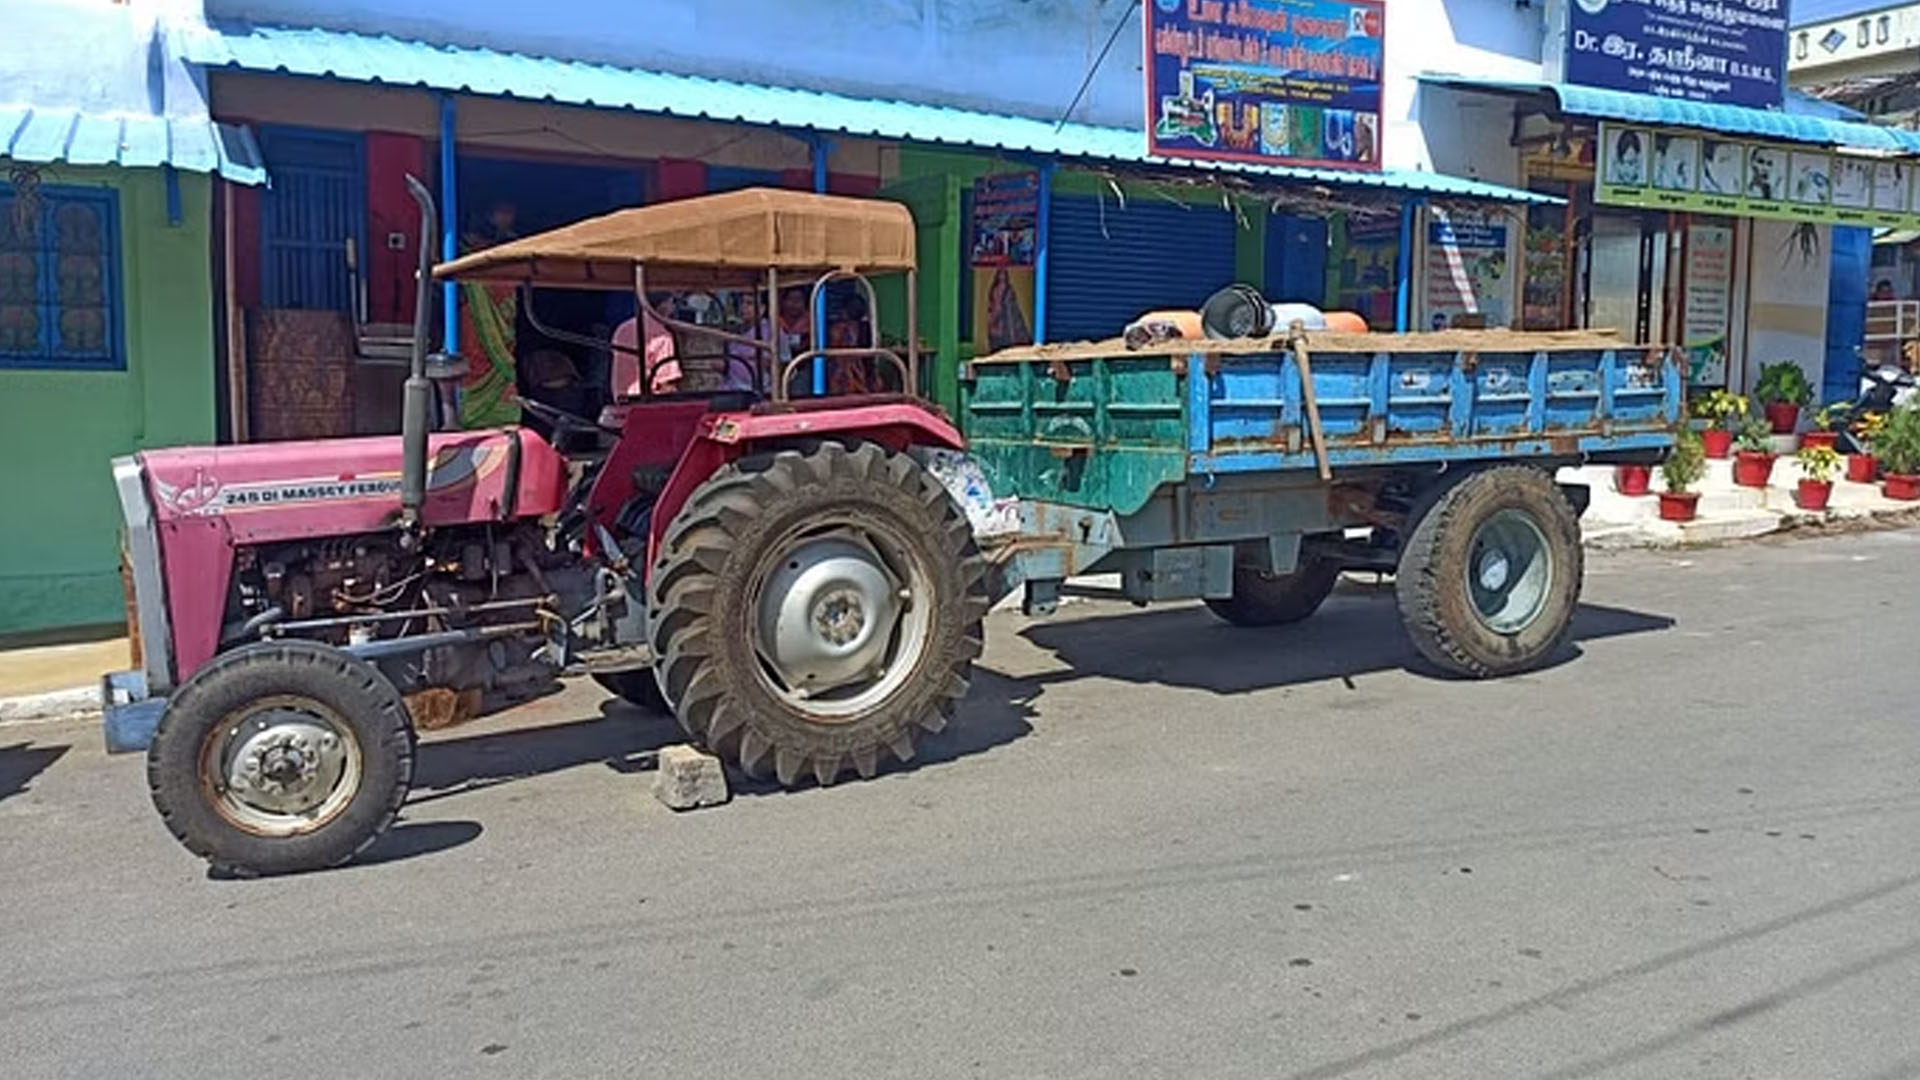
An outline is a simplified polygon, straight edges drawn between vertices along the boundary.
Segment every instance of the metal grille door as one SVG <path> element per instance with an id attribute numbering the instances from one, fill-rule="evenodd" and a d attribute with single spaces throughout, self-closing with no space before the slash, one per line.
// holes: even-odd
<path id="1" fill-rule="evenodd" d="M 350 311 L 352 296 L 347 259 L 349 237 L 365 252 L 366 192 L 363 149 L 359 135 L 272 128 L 264 130 L 260 137 L 272 184 L 261 197 L 262 294 L 265 307 Z"/>
<path id="2" fill-rule="evenodd" d="M 1047 338 L 1053 341 L 1098 340 L 1119 335 L 1127 323 L 1148 310 L 1198 307 L 1213 291 L 1234 282 L 1237 223 L 1232 213 L 1215 205 L 1186 206 L 1129 198 L 1123 208 L 1116 199 L 1057 194 L 1053 199 L 1050 238 Z"/>

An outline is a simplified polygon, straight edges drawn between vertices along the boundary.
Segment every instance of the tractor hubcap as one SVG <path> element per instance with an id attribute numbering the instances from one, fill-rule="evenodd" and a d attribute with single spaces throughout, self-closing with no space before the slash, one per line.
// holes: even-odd
<path id="1" fill-rule="evenodd" d="M 931 622 L 927 606 L 914 600 L 926 594 L 928 575 L 909 549 L 876 532 L 849 524 L 808 531 L 774 548 L 778 558 L 768 558 L 758 584 L 752 628 L 764 678 L 789 705 L 821 722 L 843 722 L 884 698 L 905 681 L 926 645 Z"/>
<path id="2" fill-rule="evenodd" d="M 258 702 L 227 717 L 211 734 L 203 755 L 203 776 L 217 811 L 233 825 L 258 835 L 287 836 L 313 831 L 330 821 L 350 803 L 359 786 L 362 768 L 361 750 L 349 727 L 330 707 L 302 697 L 279 697 Z"/>

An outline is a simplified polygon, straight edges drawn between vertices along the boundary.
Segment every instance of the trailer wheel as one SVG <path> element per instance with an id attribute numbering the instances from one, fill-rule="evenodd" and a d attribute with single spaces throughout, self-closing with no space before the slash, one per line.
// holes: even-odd
<path id="1" fill-rule="evenodd" d="M 155 806 L 179 842 L 221 870 L 244 875 L 269 875 L 326 868 L 346 861 L 370 845 L 392 824 L 410 788 L 415 743 L 401 695 L 373 665 L 320 643 L 290 640 L 249 646 L 218 657 L 193 676 L 169 701 L 148 752 L 148 781 Z"/>
<path id="2" fill-rule="evenodd" d="M 684 727 L 716 754 L 736 760 L 749 775 L 774 774 L 789 787 L 808 774 L 827 785 L 850 766 L 865 778 L 877 772 L 882 751 L 908 761 L 921 733 L 944 729 L 968 691 L 972 662 L 982 651 L 986 568 L 965 517 L 941 485 L 913 459 L 870 443 L 827 444 L 760 455 L 720 470 L 694 493 L 667 533 L 650 582 L 649 633 L 665 691 Z"/>
<path id="3" fill-rule="evenodd" d="M 1402 552 L 1395 581 L 1401 617 L 1415 645 L 1426 658 L 1452 673 L 1474 677 L 1499 676 L 1531 669 L 1556 651 L 1566 638 L 1582 587 L 1583 555 L 1577 515 L 1549 474 L 1528 466 L 1504 466 L 1475 473 L 1444 492 L 1414 526 Z"/>
<path id="4" fill-rule="evenodd" d="M 672 711 L 660 689 L 652 668 L 638 668 L 629 670 L 593 673 L 593 679 L 603 688 L 631 705 L 650 712 L 668 714 Z"/>
<path id="5" fill-rule="evenodd" d="M 1233 596 L 1225 599 L 1207 599 L 1203 602 L 1219 618 L 1238 627 L 1267 627 L 1297 622 L 1314 614 L 1338 583 L 1340 569 L 1337 564 L 1323 559 L 1302 558 L 1294 573 L 1274 574 L 1252 567 L 1235 565 L 1233 576 Z"/>

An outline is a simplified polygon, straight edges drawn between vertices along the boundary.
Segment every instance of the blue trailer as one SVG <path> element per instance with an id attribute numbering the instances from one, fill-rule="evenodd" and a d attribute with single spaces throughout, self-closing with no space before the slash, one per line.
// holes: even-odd
<path id="1" fill-rule="evenodd" d="M 1346 569 L 1393 572 L 1403 620 L 1418 650 L 1443 669 L 1473 677 L 1506 674 L 1534 667 L 1561 645 L 1577 603 L 1583 573 L 1579 523 L 1589 491 L 1555 480 L 1561 466 L 1660 462 L 1682 421 L 1683 383 L 1677 355 L 1665 347 L 1632 346 L 1606 334 L 1469 331 L 1398 335 L 1319 335 L 1297 330 L 1264 340 L 1175 342 L 1156 352 L 1132 352 L 1118 342 L 1014 349 L 971 362 L 961 378 L 971 463 L 939 469 L 968 511 L 1003 592 L 1022 589 L 1027 612 L 1047 615 L 1080 575 L 1119 574 L 1121 596 L 1136 603 L 1197 599 L 1235 626 L 1271 626 L 1312 615 Z"/>

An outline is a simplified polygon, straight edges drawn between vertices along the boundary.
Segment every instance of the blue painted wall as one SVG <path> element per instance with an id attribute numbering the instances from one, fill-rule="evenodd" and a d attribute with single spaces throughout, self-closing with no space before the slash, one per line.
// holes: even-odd
<path id="1" fill-rule="evenodd" d="M 874 97 L 896 97 L 1053 119 L 1061 116 L 1117 23 L 1125 25 L 1073 119 L 1137 128 L 1143 120 L 1140 11 L 1127 0 L 595 0 L 553 0 L 538 4 L 497 0 L 206 0 L 207 18 L 355 31 L 778 85 L 793 85 Z"/>

